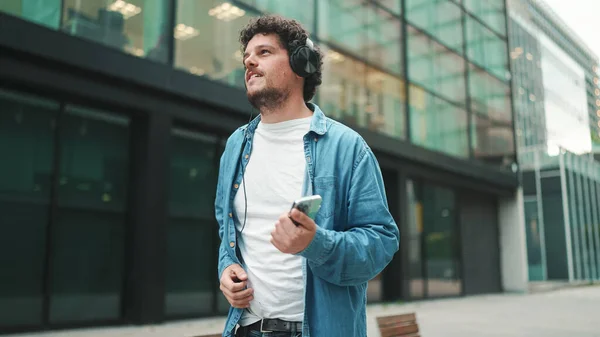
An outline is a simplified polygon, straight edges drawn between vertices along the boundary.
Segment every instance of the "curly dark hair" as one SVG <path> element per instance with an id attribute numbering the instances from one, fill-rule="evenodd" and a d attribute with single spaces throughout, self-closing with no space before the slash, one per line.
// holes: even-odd
<path id="1" fill-rule="evenodd" d="M 243 54 L 250 40 L 257 34 L 269 34 L 273 33 L 278 35 L 282 47 L 286 48 L 289 56 L 300 45 L 305 45 L 308 37 L 308 33 L 298 21 L 277 15 L 265 15 L 251 19 L 249 23 L 241 30 L 239 39 Z M 317 71 L 311 75 L 305 78 L 303 93 L 304 101 L 307 102 L 313 98 L 316 92 L 316 87 L 322 83 L 322 76 L 323 54 L 315 44 L 314 48 L 319 57 Z"/>

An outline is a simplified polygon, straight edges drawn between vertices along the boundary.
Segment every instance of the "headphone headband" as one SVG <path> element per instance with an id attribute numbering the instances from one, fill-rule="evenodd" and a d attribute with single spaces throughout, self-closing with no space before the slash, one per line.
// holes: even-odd
<path id="1" fill-rule="evenodd" d="M 307 46 L 312 50 L 314 50 L 314 44 L 312 40 L 308 37 L 307 36 L 306 42 L 306 46 Z"/>

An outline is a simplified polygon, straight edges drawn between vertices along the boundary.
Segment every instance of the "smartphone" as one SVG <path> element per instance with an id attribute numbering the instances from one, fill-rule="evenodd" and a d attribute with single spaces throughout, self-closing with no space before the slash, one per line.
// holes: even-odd
<path id="1" fill-rule="evenodd" d="M 295 208 L 302 212 L 312 219 L 314 220 L 321 206 L 322 199 L 320 195 L 314 195 L 310 196 L 303 197 L 294 201 L 290 210 L 290 211 Z"/>

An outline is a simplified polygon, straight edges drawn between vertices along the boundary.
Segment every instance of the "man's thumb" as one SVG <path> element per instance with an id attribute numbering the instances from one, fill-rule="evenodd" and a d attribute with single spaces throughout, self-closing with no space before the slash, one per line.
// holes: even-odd
<path id="1" fill-rule="evenodd" d="M 239 265 L 235 265 L 232 267 L 232 271 L 235 276 L 241 281 L 243 281 L 247 280 L 247 275 L 243 268 Z"/>

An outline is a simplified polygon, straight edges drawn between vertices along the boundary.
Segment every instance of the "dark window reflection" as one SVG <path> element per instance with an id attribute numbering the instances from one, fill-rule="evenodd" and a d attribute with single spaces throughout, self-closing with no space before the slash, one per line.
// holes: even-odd
<path id="1" fill-rule="evenodd" d="M 407 189 L 409 205 L 409 248 L 410 290 L 412 298 L 453 296 L 460 295 L 462 291 L 462 277 L 460 271 L 460 259 L 458 253 L 458 229 L 455 194 L 453 190 L 425 183 L 409 180 L 407 184 Z"/>
<path id="2" fill-rule="evenodd" d="M 167 315 L 181 315 L 208 314 L 214 312 L 217 250 L 218 239 L 216 222 L 214 218 L 214 203 L 217 175 L 217 138 L 200 133 L 181 129 L 172 130 L 170 172 L 169 217 L 167 243 L 166 309 Z"/>
<path id="3" fill-rule="evenodd" d="M 126 219 L 129 164 L 129 122 L 128 118 L 104 112 L 69 107 L 61 120 L 60 138 L 61 142 L 58 196 L 58 214 L 52 235 L 53 246 L 50 315 L 50 322 L 67 322 L 91 320 L 116 319 L 120 317 L 123 274 L 124 234 Z"/>
<path id="4" fill-rule="evenodd" d="M 48 223 L 54 150 L 54 133 L 59 106 L 57 102 L 42 101 L 30 96 L 22 96 L 0 91 L 0 157 L 2 161 L 0 168 L 0 326 L 40 324 L 42 319 L 43 266 L 46 246 L 46 228 Z"/>

